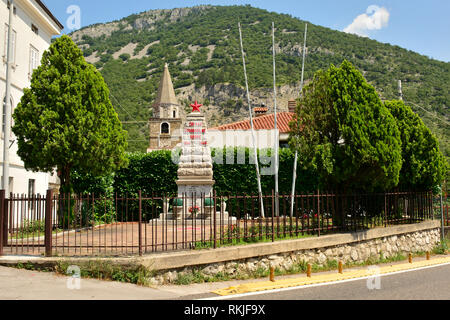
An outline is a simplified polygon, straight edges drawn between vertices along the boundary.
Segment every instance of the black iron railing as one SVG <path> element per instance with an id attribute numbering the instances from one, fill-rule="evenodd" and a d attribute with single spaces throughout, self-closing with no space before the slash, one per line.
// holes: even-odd
<path id="1" fill-rule="evenodd" d="M 85 256 L 126 256 L 176 250 L 190 250 L 210 248 L 320 236 L 338 232 L 351 232 L 402 224 L 412 224 L 436 218 L 432 192 L 401 192 L 377 194 L 340 194 L 328 192 L 319 192 L 292 196 L 271 194 L 263 196 L 264 214 L 261 205 L 261 198 L 257 195 L 181 195 L 150 196 L 141 194 L 107 197 L 99 195 L 56 195 L 50 190 L 46 196 L 34 195 L 30 197 L 14 195 L 7 196 L 0 190 L 0 254 L 15 254 Z M 291 215 L 291 201 L 294 201 L 294 211 Z M 447 205 L 445 222 L 449 222 Z"/>

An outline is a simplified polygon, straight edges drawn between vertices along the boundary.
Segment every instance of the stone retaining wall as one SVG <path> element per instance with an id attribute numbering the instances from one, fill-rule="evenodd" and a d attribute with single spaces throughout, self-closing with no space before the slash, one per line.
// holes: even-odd
<path id="1" fill-rule="evenodd" d="M 243 259 L 231 260 L 205 264 L 191 264 L 184 267 L 170 270 L 161 270 L 149 281 L 155 285 L 175 283 L 179 276 L 191 274 L 195 271 L 199 271 L 206 276 L 214 276 L 221 273 L 233 278 L 238 275 L 251 274 L 258 270 L 267 270 L 271 266 L 283 271 L 291 269 L 295 264 L 304 263 L 315 264 L 319 267 L 325 266 L 328 261 L 341 261 L 345 263 L 363 263 L 370 259 L 378 260 L 382 257 L 387 258 L 402 254 L 432 251 L 440 242 L 440 230 L 437 223 L 426 223 L 422 224 L 422 230 L 415 230 L 421 228 L 416 225 L 410 226 L 402 226 L 404 231 L 392 235 L 340 244 L 320 247 L 320 243 L 329 244 L 334 236 L 337 240 L 341 234 L 314 239 L 317 243 L 314 249 L 307 249 L 285 252 L 280 252 L 275 254 L 258 256 L 259 251 L 255 250 L 254 257 Z M 361 239 L 360 234 L 353 234 L 355 239 Z M 236 247 L 228 250 L 236 250 L 236 254 L 240 248 Z M 382 233 L 386 233 L 388 229 L 383 229 Z M 293 240 L 296 241 L 303 241 L 312 239 Z M 408 227 L 413 231 L 407 232 Z"/>

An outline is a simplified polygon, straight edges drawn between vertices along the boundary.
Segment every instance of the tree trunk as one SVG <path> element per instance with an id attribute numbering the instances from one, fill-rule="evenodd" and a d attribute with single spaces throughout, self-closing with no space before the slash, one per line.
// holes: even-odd
<path id="1" fill-rule="evenodd" d="M 338 227 L 339 230 L 345 231 L 345 220 L 347 212 L 347 207 L 348 203 L 347 198 L 347 188 L 346 184 L 338 184 L 335 192 L 336 196 L 336 207 L 335 205 L 336 210 L 335 214 L 333 216 L 333 225 L 334 227 Z"/>
<path id="2" fill-rule="evenodd" d="M 75 218 L 74 215 L 74 204 L 71 198 L 72 189 L 70 180 L 71 171 L 71 167 L 69 164 L 58 170 L 58 175 L 60 179 L 61 184 L 59 197 L 58 216 L 59 224 L 62 229 L 69 229 L 73 223 Z"/>

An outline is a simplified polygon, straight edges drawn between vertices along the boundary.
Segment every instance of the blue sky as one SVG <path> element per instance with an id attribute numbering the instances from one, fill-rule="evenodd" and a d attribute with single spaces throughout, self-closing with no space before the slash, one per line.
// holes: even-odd
<path id="1" fill-rule="evenodd" d="M 350 32 L 362 34 L 379 41 L 399 46 L 442 61 L 450 62 L 450 0 L 444 0 L 315 0 L 311 1 L 293 0 L 250 0 L 240 1 L 232 0 L 224 1 L 214 0 L 192 1 L 169 0 L 161 1 L 135 0 L 43 0 L 58 19 L 67 27 L 69 15 L 66 9 L 72 5 L 78 5 L 81 11 L 81 26 L 118 20 L 131 14 L 153 9 L 165 9 L 181 7 L 188 7 L 201 4 L 224 5 L 241 5 L 248 4 L 260 8 L 281 13 L 286 13 L 318 25 L 341 31 L 346 30 Z M 65 28 L 65 33 L 72 31 Z"/>

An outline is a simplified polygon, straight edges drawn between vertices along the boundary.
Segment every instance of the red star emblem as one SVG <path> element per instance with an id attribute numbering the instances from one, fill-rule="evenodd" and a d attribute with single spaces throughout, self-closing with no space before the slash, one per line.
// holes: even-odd
<path id="1" fill-rule="evenodd" d="M 196 104 L 191 104 L 192 109 L 193 108 L 192 112 L 200 112 L 200 107 L 204 106 L 200 104 L 198 104 L 197 100 L 195 103 Z"/>

